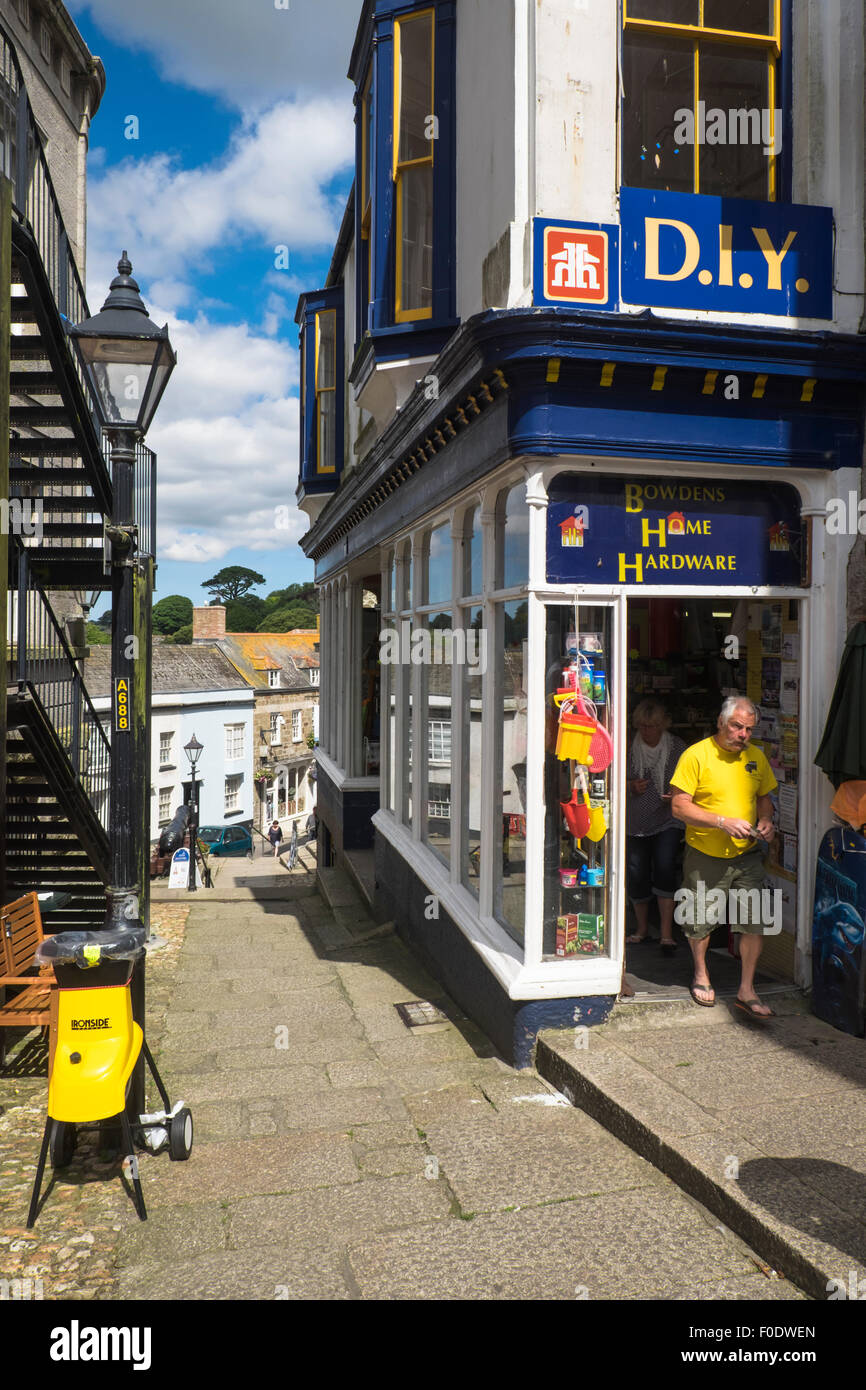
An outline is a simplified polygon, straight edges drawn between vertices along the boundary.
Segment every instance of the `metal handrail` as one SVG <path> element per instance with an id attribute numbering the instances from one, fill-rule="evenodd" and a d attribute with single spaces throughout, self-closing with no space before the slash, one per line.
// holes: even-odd
<path id="1" fill-rule="evenodd" d="M 70 245 L 39 132 L 14 44 L 5 28 L 0 23 L 0 117 L 4 137 L 0 151 L 0 170 L 13 184 L 13 204 L 21 217 L 26 219 L 39 249 L 59 312 L 74 323 L 89 316 L 84 288 Z"/>
<path id="2" fill-rule="evenodd" d="M 78 781 L 88 798 L 101 825 L 108 831 L 109 804 L 110 743 L 93 704 L 64 633 L 42 588 L 30 572 L 26 547 L 18 546 L 18 589 L 9 593 L 7 601 L 7 646 L 9 654 L 9 667 L 20 687 L 27 689 L 36 699 L 51 725 Z"/>

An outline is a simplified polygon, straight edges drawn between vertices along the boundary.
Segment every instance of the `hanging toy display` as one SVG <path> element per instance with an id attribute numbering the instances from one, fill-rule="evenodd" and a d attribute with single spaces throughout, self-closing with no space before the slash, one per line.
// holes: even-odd
<path id="1" fill-rule="evenodd" d="M 559 761 L 571 761 L 585 765 L 591 765 L 591 746 L 598 727 L 594 713 L 589 713 L 590 706 L 570 690 L 560 690 L 552 697 L 559 710 L 559 724 L 555 753 Z"/>

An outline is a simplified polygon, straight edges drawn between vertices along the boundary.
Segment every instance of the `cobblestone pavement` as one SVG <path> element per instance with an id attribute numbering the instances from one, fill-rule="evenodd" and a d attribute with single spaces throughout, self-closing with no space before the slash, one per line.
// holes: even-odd
<path id="1" fill-rule="evenodd" d="M 530 1072 L 515 1072 L 496 1057 L 485 1036 L 457 1011 L 394 936 L 384 934 L 352 902 L 330 909 L 316 896 L 291 901 L 195 902 L 178 954 L 186 908 L 159 908 L 159 931 L 172 942 L 149 961 L 149 1037 L 173 1101 L 182 1098 L 192 1106 L 197 1136 L 189 1163 L 172 1163 L 165 1154 L 140 1159 L 149 1220 L 140 1224 L 118 1178 L 86 1152 L 57 1178 L 32 1237 L 22 1231 L 44 1113 L 45 1078 L 4 1077 L 0 1085 L 4 1150 L 1 1247 L 11 1275 L 44 1279 L 44 1297 L 216 1300 L 223 1299 L 801 1299 L 800 1291 L 774 1277 L 748 1248 L 670 1181 Z M 447 1013 L 446 1021 L 410 1032 L 393 1006 L 412 999 L 433 999 Z"/>
<path id="2" fill-rule="evenodd" d="M 47 1095 L 47 1046 L 38 1032 L 11 1034 L 5 1067 L 0 1077 L 0 1297 L 22 1295 L 50 1299 L 109 1299 L 117 1297 L 116 1254 L 119 1240 L 132 1211 L 129 1197 L 124 1193 L 116 1160 L 102 1161 L 94 1137 L 83 1135 L 73 1162 L 51 1187 L 32 1232 L 25 1225 L 44 1126 Z M 189 908 L 185 905 L 161 905 L 152 911 L 152 930 L 156 939 L 147 959 L 148 1009 L 151 1037 L 162 1026 L 178 964 Z M 51 1173 L 48 1168 L 43 1194 Z"/>

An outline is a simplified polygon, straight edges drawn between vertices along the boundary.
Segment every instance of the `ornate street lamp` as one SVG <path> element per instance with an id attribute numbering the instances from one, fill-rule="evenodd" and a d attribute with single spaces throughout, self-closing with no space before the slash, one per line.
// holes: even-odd
<path id="1" fill-rule="evenodd" d="M 188 885 L 188 891 L 194 892 L 197 888 L 196 881 L 196 859 L 198 820 L 198 796 L 196 780 L 196 770 L 203 748 L 193 733 L 192 739 L 184 746 L 184 751 L 188 760 L 191 772 L 190 809 L 190 859 Z"/>
<path id="2" fill-rule="evenodd" d="M 112 281 L 109 294 L 100 313 L 68 329 L 97 402 L 103 427 L 110 431 L 131 431 L 140 438 L 147 432 L 177 359 L 169 340 L 167 325 L 160 329 L 151 320 L 139 293 L 139 286 L 131 276 L 132 267 L 125 250 L 118 264 L 118 276 Z"/>
<path id="3" fill-rule="evenodd" d="M 67 329 L 92 393 L 99 419 L 110 445 L 113 500 L 111 524 L 105 528 L 110 547 L 112 582 L 112 750 L 110 765 L 110 824 L 111 878 L 107 893 L 106 928 L 144 925 L 149 935 L 149 888 L 148 849 L 150 742 L 149 681 L 146 668 L 151 652 L 150 622 L 153 582 L 153 558 L 139 555 L 135 505 L 136 448 L 150 424 L 177 360 L 165 327 L 159 329 L 149 318 L 125 250 L 101 313 Z M 139 1024 L 144 1024 L 144 958 L 135 965 L 132 988 L 133 1015 Z M 143 1065 L 136 1068 L 134 1104 L 144 1107 Z"/>

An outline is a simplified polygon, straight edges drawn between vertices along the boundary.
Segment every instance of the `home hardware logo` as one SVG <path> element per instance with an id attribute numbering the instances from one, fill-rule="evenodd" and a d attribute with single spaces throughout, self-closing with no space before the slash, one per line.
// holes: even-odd
<path id="1" fill-rule="evenodd" d="M 105 1030 L 109 1029 L 110 1024 L 108 1018 L 98 1018 L 96 1019 L 89 1019 L 71 1020 L 71 1031 Z"/>

